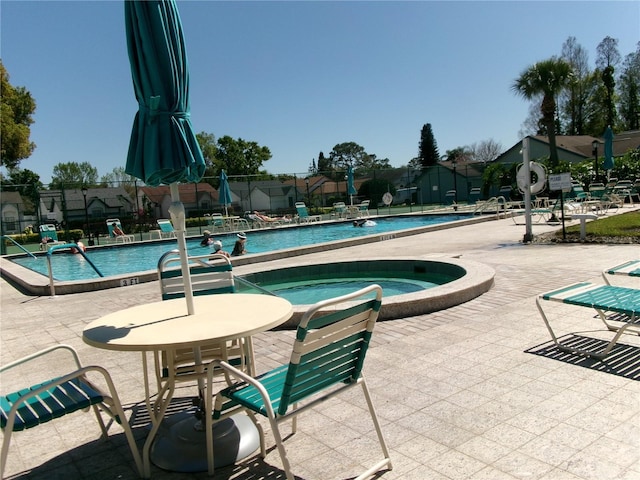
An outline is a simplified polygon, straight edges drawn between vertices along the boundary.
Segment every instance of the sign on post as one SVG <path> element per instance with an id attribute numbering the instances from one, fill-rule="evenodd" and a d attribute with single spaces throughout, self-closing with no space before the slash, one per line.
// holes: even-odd
<path id="1" fill-rule="evenodd" d="M 571 173 L 561 173 L 557 174 L 549 175 L 548 179 L 549 185 L 550 190 L 571 190 Z"/>

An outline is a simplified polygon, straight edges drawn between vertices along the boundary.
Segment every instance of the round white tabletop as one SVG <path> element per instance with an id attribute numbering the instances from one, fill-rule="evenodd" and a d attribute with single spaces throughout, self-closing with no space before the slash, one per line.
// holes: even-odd
<path id="1" fill-rule="evenodd" d="M 184 298 L 156 302 L 133 307 L 106 315 L 90 323 L 83 331 L 83 339 L 87 344 L 99 348 L 126 351 L 153 351 L 185 347 L 193 347 L 213 341 L 224 341 L 248 336 L 271 329 L 287 321 L 293 315 L 293 308 L 290 302 L 280 297 L 266 295 L 233 293 L 200 296 L 194 297 L 194 315 L 188 315 L 186 302 Z"/>

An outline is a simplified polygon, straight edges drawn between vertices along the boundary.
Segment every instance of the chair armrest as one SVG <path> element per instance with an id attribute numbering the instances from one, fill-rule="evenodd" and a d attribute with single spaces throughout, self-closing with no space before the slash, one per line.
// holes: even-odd
<path id="1" fill-rule="evenodd" d="M 267 391 L 261 383 L 260 384 L 259 377 L 255 378 L 236 368 L 223 360 L 214 360 L 206 367 L 207 373 L 206 402 L 206 410 L 209 414 L 213 414 L 213 385 L 212 387 L 214 369 L 217 367 L 223 368 L 227 372 L 242 383 L 248 384 L 256 388 L 256 389 L 262 398 L 266 409 L 268 410 L 270 415 L 275 416 L 271 403 L 270 397 Z M 219 394 L 215 396 L 219 399 Z"/>
<path id="2" fill-rule="evenodd" d="M 40 357 L 44 356 L 57 350 L 66 350 L 71 354 L 78 369 L 82 368 L 79 358 L 78 354 L 74 348 L 68 345 L 60 344 L 62 345 L 55 345 L 39 351 L 27 356 L 0 367 L 0 373 L 6 371 Z"/>

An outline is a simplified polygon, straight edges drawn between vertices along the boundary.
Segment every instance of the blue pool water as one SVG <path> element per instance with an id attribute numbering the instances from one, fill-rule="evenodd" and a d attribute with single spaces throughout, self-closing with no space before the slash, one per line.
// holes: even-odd
<path id="1" fill-rule="evenodd" d="M 349 239 L 367 235 L 387 233 L 459 220 L 466 217 L 458 215 L 420 216 L 375 218 L 377 225 L 372 227 L 355 227 L 349 222 L 337 222 L 315 225 L 258 231 L 247 231 L 247 241 L 246 248 L 249 253 L 263 253 L 278 250 L 305 246 L 332 241 Z M 157 262 L 161 255 L 177 246 L 177 241 L 171 242 L 158 242 L 90 249 L 86 254 L 105 277 L 153 270 L 157 269 Z M 65 253 L 52 255 L 52 269 L 56 280 L 67 281 L 100 278 L 82 256 Z M 11 259 L 15 262 L 44 275 L 48 275 L 47 260 L 41 257 L 36 260 L 29 257 Z M 187 240 L 188 255 L 203 255 L 211 251 L 210 247 L 200 247 L 200 237 Z M 222 241 L 224 250 L 231 251 L 236 238 L 235 234 L 221 234 L 214 237 Z"/>
<path id="2" fill-rule="evenodd" d="M 435 283 L 403 278 L 377 278 L 338 279 L 334 281 L 310 279 L 298 282 L 269 285 L 268 290 L 296 305 L 308 305 L 358 290 L 375 283 L 381 286 L 386 297 L 410 293 L 437 286 Z"/>

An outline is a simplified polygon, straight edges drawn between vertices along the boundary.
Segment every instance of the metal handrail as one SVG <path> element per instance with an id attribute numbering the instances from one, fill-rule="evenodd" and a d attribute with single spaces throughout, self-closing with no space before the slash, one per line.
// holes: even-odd
<path id="1" fill-rule="evenodd" d="M 37 257 L 31 252 L 26 249 L 12 238 L 11 237 L 6 235 L 2 235 L 1 237 L 0 235 L 0 239 L 7 239 L 9 240 L 20 249 L 35 259 L 37 259 Z"/>
<path id="2" fill-rule="evenodd" d="M 55 288 L 52 270 L 51 257 L 53 251 L 62 249 L 73 248 L 77 250 L 100 277 L 105 277 L 101 272 L 94 264 L 85 254 L 81 247 L 76 243 L 66 243 L 59 245 L 55 245 L 49 248 L 47 252 L 48 272 L 49 276 L 50 288 L 50 292 L 51 296 L 55 296 Z"/>

